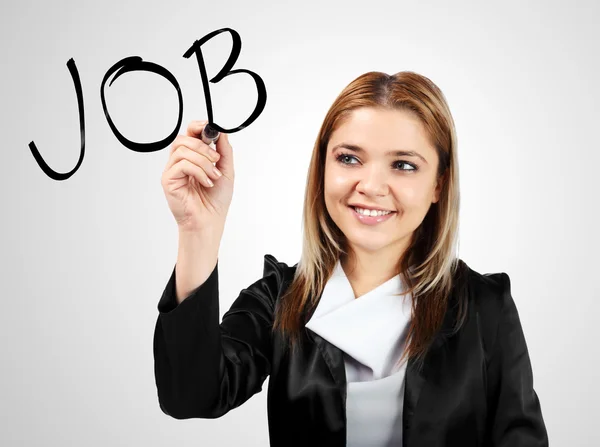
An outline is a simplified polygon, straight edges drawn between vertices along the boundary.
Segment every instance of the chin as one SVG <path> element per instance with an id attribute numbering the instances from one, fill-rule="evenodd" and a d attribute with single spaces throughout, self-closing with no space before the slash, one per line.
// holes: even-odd
<path id="1" fill-rule="evenodd" d="M 394 242 L 389 235 L 374 235 L 373 233 L 367 234 L 361 234 L 354 230 L 350 230 L 344 233 L 348 241 L 354 246 L 359 246 L 370 251 L 385 247 L 393 243 Z"/>

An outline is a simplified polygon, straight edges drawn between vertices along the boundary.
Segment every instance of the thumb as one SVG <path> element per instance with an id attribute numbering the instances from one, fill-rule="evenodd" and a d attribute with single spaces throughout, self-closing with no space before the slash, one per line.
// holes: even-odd
<path id="1" fill-rule="evenodd" d="M 230 145 L 228 134 L 221 132 L 219 137 L 215 145 L 216 151 L 220 154 L 220 158 L 216 164 L 216 167 L 226 176 L 230 178 L 234 178 L 234 173 L 233 152 L 231 144 Z"/>

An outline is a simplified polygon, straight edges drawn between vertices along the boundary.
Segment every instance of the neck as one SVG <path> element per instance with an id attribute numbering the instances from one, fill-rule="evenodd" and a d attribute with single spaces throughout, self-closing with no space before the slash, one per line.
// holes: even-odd
<path id="1" fill-rule="evenodd" d="M 354 249 L 349 251 L 348 255 L 341 255 L 340 262 L 346 276 L 352 284 L 357 285 L 357 288 L 366 289 L 372 288 L 384 283 L 393 277 L 397 275 L 397 264 L 403 252 L 395 246 L 387 249 L 373 252 Z"/>

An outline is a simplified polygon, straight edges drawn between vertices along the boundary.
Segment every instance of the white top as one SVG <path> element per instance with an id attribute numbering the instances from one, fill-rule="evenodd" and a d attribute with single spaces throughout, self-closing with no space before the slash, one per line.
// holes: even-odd
<path id="1" fill-rule="evenodd" d="M 306 327 L 343 351 L 347 382 L 346 416 L 347 420 L 347 446 L 353 447 L 364 446 L 381 447 L 391 445 L 402 445 L 402 417 L 406 361 L 398 368 L 393 367 L 403 352 L 411 313 L 411 296 L 393 296 L 405 290 L 399 274 L 365 294 L 357 298 L 338 260 L 332 276 L 326 284 L 319 302 Z"/>

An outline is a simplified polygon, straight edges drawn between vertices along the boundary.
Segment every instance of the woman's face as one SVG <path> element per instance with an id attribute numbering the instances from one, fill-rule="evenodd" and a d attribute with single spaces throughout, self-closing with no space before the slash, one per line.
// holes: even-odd
<path id="1" fill-rule="evenodd" d="M 352 115 L 332 134 L 328 144 L 325 164 L 324 197 L 327 209 L 331 217 L 347 238 L 352 250 L 359 253 L 387 252 L 401 254 L 411 241 L 411 235 L 420 226 L 432 203 L 438 202 L 441 185 L 437 186 L 436 177 L 438 165 L 437 152 L 428 140 L 424 129 L 417 117 L 410 112 L 369 108 L 361 108 L 353 111 Z M 390 215 L 371 217 L 357 215 L 350 203 L 393 211 Z M 409 151 L 414 154 L 385 154 L 389 151 Z"/>

